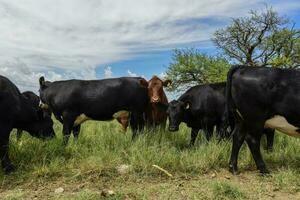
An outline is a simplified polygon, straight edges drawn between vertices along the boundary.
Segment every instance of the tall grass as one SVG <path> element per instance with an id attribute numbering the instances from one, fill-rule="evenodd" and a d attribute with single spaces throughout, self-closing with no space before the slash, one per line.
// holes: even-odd
<path id="1" fill-rule="evenodd" d="M 151 166 L 155 164 L 165 169 L 173 175 L 200 175 L 212 170 L 227 169 L 231 148 L 231 141 L 223 141 L 219 142 L 214 137 L 211 142 L 207 143 L 200 132 L 195 147 L 189 148 L 188 145 L 190 138 L 190 129 L 183 125 L 181 126 L 180 131 L 173 133 L 166 131 L 147 132 L 139 137 L 134 141 L 131 140 L 131 134 L 129 129 L 124 135 L 116 122 L 87 122 L 83 125 L 78 142 L 71 138 L 67 147 L 62 147 L 62 126 L 56 121 L 55 128 L 57 136 L 55 139 L 48 141 L 43 141 L 33 138 L 27 134 L 24 134 L 20 142 L 16 141 L 15 133 L 11 134 L 10 143 L 10 157 L 17 169 L 17 171 L 9 177 L 5 176 L 0 171 L 0 181 L 4 184 L 12 180 L 17 180 L 19 182 L 42 177 L 48 180 L 59 177 L 74 177 L 79 179 L 92 172 L 96 172 L 108 176 L 114 176 L 117 166 L 125 164 L 131 166 L 133 174 L 137 176 L 160 176 L 163 172 Z M 299 172 L 298 166 L 300 166 L 300 146 L 299 139 L 292 138 L 278 134 L 276 134 L 274 152 L 269 154 L 263 150 L 263 156 L 268 167 L 279 173 L 286 169 L 295 173 Z M 256 167 L 248 149 L 245 144 L 241 150 L 239 157 L 239 166 L 243 172 Z M 278 183 L 279 185 L 286 180 L 283 176 L 278 176 Z"/>

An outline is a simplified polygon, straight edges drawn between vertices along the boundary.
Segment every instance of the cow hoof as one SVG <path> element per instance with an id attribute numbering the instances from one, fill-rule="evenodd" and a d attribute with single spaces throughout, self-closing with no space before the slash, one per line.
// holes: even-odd
<path id="1" fill-rule="evenodd" d="M 241 173 L 237 170 L 233 171 L 230 172 L 235 176 L 239 175 Z"/>
<path id="2" fill-rule="evenodd" d="M 234 167 L 229 167 L 229 171 L 235 176 L 240 174 L 239 170 L 232 168 Z"/>
<path id="3" fill-rule="evenodd" d="M 14 165 L 11 164 L 5 167 L 4 168 L 4 172 L 5 174 L 9 174 L 15 171 L 16 169 Z"/>
<path id="4" fill-rule="evenodd" d="M 260 173 L 262 176 L 266 176 L 270 175 L 270 171 L 268 169 L 264 168 L 265 169 L 260 169 Z"/>

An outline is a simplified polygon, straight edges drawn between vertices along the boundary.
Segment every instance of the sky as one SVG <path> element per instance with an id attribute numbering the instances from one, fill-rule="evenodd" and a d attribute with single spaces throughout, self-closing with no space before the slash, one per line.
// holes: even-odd
<path id="1" fill-rule="evenodd" d="M 279 14 L 291 18 L 299 29 L 300 23 L 300 0 L 253 0 L 249 1 L 239 0 L 96 0 L 25 0 L 21 1 L 15 0 L 0 0 L 0 75 L 6 76 L 18 86 L 21 91 L 29 90 L 37 91 L 39 77 L 43 76 L 50 81 L 70 79 L 99 79 L 124 76 L 141 76 L 149 79 L 154 75 L 164 76 L 165 71 L 172 60 L 172 51 L 176 48 L 194 47 L 209 54 L 215 54 L 217 51 L 210 39 L 214 31 L 229 24 L 232 18 L 246 16 L 250 9 L 264 9 L 266 4 L 273 7 Z"/>

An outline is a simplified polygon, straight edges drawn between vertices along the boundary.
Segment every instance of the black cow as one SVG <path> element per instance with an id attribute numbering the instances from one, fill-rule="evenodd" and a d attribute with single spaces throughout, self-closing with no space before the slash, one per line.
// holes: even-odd
<path id="1" fill-rule="evenodd" d="M 294 136 L 300 136 L 298 127 L 300 127 L 300 89 L 299 85 L 300 75 L 300 71 L 289 69 L 282 69 L 262 67 L 256 67 L 238 66 L 233 68 L 228 72 L 227 85 L 227 98 L 229 114 L 233 115 L 236 125 L 233 134 L 233 143 L 230 161 L 230 171 L 234 174 L 238 174 L 237 160 L 240 148 L 244 141 L 246 140 L 256 164 L 261 173 L 269 173 L 262 158 L 260 150 L 260 139 L 264 128 L 275 128 L 286 134 Z"/>
<path id="2" fill-rule="evenodd" d="M 54 137 L 55 135 L 53 128 L 52 129 L 53 122 L 51 118 L 44 115 L 43 110 L 40 109 L 38 105 L 33 104 L 31 100 L 22 95 L 16 86 L 8 79 L 6 77 L 0 76 L 0 156 L 2 167 L 5 173 L 11 172 L 14 168 L 9 158 L 8 152 L 9 148 L 9 139 L 10 133 L 13 128 L 18 128 L 24 130 L 28 132 L 33 136 L 41 138 Z"/>
<path id="3" fill-rule="evenodd" d="M 187 126 L 192 128 L 190 145 L 194 145 L 197 136 L 200 129 L 203 129 L 207 140 L 211 140 L 210 139 L 213 133 L 214 126 L 216 126 L 217 132 L 220 137 L 224 137 L 230 134 L 226 134 L 225 128 L 226 124 L 225 111 L 225 89 L 226 83 L 216 83 L 212 84 L 208 84 L 195 86 L 188 90 L 176 100 L 171 101 L 168 106 L 167 111 L 169 118 L 169 131 L 177 131 L 181 122 L 185 122 Z"/>
<path id="4" fill-rule="evenodd" d="M 144 122 L 143 115 L 146 107 L 149 101 L 147 91 L 147 82 L 145 79 L 137 77 L 127 77 L 98 80 L 75 80 L 57 81 L 50 83 L 45 81 L 43 76 L 40 79 L 40 96 L 41 100 L 45 105 L 42 107 L 50 107 L 51 110 L 57 118 L 61 118 L 63 124 L 64 144 L 67 144 L 71 131 L 74 127 L 78 127 L 81 123 L 89 119 L 103 121 L 112 120 L 114 113 L 123 110 L 130 111 L 131 113 L 130 124 L 133 131 L 133 138 L 135 137 L 137 132 L 142 130 L 144 126 Z"/>

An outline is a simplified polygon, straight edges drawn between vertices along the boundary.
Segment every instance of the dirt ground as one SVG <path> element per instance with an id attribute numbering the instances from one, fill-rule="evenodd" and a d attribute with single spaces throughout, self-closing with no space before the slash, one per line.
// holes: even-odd
<path id="1" fill-rule="evenodd" d="M 128 174 L 111 177 L 99 172 L 90 172 L 83 175 L 81 174 L 76 177 L 68 177 L 56 178 L 52 180 L 42 178 L 37 180 L 28 181 L 14 185 L 9 185 L 9 180 L 3 182 L 0 188 L 0 199 L 24 199 L 28 200 L 37 199 L 279 199 L 300 199 L 300 192 L 292 192 L 280 189 L 268 177 L 261 177 L 256 171 L 244 172 L 237 176 L 233 176 L 225 170 L 219 171 L 211 171 L 206 174 L 199 176 L 179 176 L 169 177 L 162 174 L 158 177 L 145 176 L 143 177 Z M 229 189 L 221 190 L 218 195 L 214 194 L 215 190 L 215 185 L 219 183 Z M 235 192 L 235 187 L 242 195 L 236 197 Z"/>

